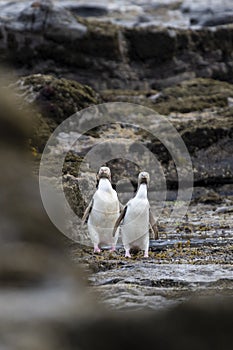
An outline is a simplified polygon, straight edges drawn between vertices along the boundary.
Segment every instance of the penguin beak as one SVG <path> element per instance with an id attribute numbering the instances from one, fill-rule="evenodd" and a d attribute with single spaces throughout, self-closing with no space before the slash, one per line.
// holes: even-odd
<path id="1" fill-rule="evenodd" d="M 139 179 L 139 184 L 147 184 L 148 188 L 149 186 L 149 179 L 147 174 L 141 174 L 140 181 Z"/>
<path id="2" fill-rule="evenodd" d="M 142 177 L 140 183 L 142 184 L 143 183 L 148 184 L 148 181 L 147 177 Z"/>
<path id="3" fill-rule="evenodd" d="M 98 176 L 99 180 L 101 178 L 106 178 L 110 180 L 111 176 L 109 173 L 108 169 L 100 169 Z"/>

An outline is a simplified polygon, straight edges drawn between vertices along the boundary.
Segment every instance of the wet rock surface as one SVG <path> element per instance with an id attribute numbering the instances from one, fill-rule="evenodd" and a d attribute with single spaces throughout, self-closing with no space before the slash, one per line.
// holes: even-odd
<path id="1" fill-rule="evenodd" d="M 229 296 L 232 295 L 232 289 L 233 285 L 232 276 L 232 268 L 227 266 L 222 267 L 218 267 L 218 273 L 214 275 L 212 271 L 216 268 L 210 264 L 206 266 L 195 266 L 194 268 L 189 265 L 181 264 L 177 266 L 173 265 L 169 265 L 163 266 L 155 264 L 147 264 L 142 264 L 131 266 L 128 264 L 117 271 L 117 277 L 114 277 L 114 273 L 104 272 L 92 278 L 92 283 L 97 291 L 101 292 L 101 299 L 110 309 L 125 310 L 135 310 L 146 309 L 157 310 L 161 308 L 169 308 L 186 300 L 197 295 L 212 296 L 219 292 Z M 130 279 L 129 273 L 133 275 Z"/>
<path id="2" fill-rule="evenodd" d="M 116 253 L 109 253 L 106 249 L 100 254 L 94 254 L 91 248 L 81 248 L 76 245 L 71 246 L 71 254 L 72 260 L 91 272 L 89 279 L 91 287 L 100 293 L 100 299 L 109 309 L 130 310 L 168 308 L 186 301 L 195 296 L 211 296 L 220 294 L 231 296 L 233 287 L 233 272 L 232 265 L 233 251 L 232 228 L 232 206 L 219 207 L 215 205 L 200 204 L 191 206 L 188 211 L 188 220 L 176 226 L 172 232 L 167 233 L 167 224 L 166 213 L 170 208 L 165 207 L 162 214 L 158 220 L 159 240 L 150 242 L 149 259 L 144 259 L 142 252 L 132 255 L 131 259 L 124 257 L 123 247 L 119 244 Z"/>

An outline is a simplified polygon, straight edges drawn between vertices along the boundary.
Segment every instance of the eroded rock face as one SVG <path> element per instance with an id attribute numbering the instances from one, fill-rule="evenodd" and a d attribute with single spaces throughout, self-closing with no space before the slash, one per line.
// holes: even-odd
<path id="1" fill-rule="evenodd" d="M 136 89 L 155 88 L 173 85 L 181 81 L 195 77 L 206 77 L 233 82 L 232 43 L 233 29 L 232 25 L 218 26 L 213 30 L 209 28 L 175 28 L 152 25 L 129 28 L 91 18 L 77 18 L 70 12 L 57 4 L 38 2 L 33 3 L 25 1 L 19 8 L 13 3 L 2 5 L 2 17 L 0 17 L 0 35 L 1 61 L 12 65 L 20 72 L 26 74 L 34 72 L 50 73 L 74 79 L 100 90 L 108 88 L 131 88 Z"/>

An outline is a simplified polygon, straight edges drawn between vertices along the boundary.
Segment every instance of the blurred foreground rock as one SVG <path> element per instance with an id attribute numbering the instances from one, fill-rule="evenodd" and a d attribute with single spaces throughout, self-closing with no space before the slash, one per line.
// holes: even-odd
<path id="1" fill-rule="evenodd" d="M 45 213 L 39 194 L 38 180 L 32 176 L 31 165 L 29 160 L 27 139 L 30 131 L 28 119 L 31 110 L 17 111 L 18 100 L 1 87 L 0 96 L 0 127 L 1 133 L 0 146 L 0 159 L 1 163 L 0 184 L 1 191 L 0 202 L 0 308 L 0 347 L 6 349 L 58 349 L 64 337 L 61 324 L 72 324 L 74 317 L 76 323 L 82 321 L 94 311 L 92 299 L 86 294 L 84 273 L 70 263 L 65 252 L 67 241 L 55 228 Z M 61 327 L 61 331 L 57 332 L 56 327 Z"/>
<path id="2" fill-rule="evenodd" d="M 173 309 L 169 312 L 157 313 L 129 313 L 106 317 L 100 320 L 90 322 L 83 333 L 78 332 L 79 327 L 75 328 L 72 332 L 73 343 L 77 342 L 82 349 L 89 349 L 94 347 L 97 349 L 107 349 L 111 342 L 111 349 L 127 349 L 132 346 L 137 349 L 144 347 L 150 347 L 157 346 L 164 349 L 188 349 L 195 350 L 198 346 L 199 350 L 222 349 L 222 346 L 229 347 L 231 343 L 232 301 L 231 299 L 223 301 L 216 299 L 211 301 L 205 300 L 197 300 Z M 98 336 L 98 342 L 93 341 Z M 93 337 L 88 337 L 89 333 Z"/>

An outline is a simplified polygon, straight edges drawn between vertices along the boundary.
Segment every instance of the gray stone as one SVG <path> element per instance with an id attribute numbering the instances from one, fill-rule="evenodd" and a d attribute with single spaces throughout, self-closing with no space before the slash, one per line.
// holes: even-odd
<path id="1" fill-rule="evenodd" d="M 79 24 L 74 16 L 68 11 L 58 6 L 55 6 L 52 1 L 39 1 L 37 2 L 25 1 L 21 4 L 17 4 L 14 2 L 2 5 L 0 19 L 6 30 L 11 30 L 19 32 L 23 32 L 27 31 L 34 32 L 45 32 L 48 34 L 64 35 L 69 30 L 69 34 L 73 39 L 82 37 L 85 34 L 86 30 L 85 26 Z"/>
<path id="2" fill-rule="evenodd" d="M 223 206 L 225 207 L 220 207 L 215 210 L 215 213 L 226 213 L 233 212 L 233 206 Z"/>

